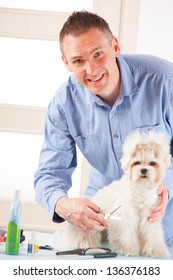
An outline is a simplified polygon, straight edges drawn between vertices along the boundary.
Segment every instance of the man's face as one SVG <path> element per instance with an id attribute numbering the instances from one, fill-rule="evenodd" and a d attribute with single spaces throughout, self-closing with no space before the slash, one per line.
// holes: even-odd
<path id="1" fill-rule="evenodd" d="M 103 32 L 96 28 L 92 28 L 87 32 L 76 37 L 71 35 L 67 35 L 64 39 L 62 47 L 63 47 L 63 53 L 62 58 L 69 72 L 73 72 L 79 83 L 88 89 L 88 90 L 106 100 L 110 95 L 114 93 L 116 88 L 119 81 L 119 72 L 118 67 L 116 62 L 116 58 L 119 54 L 119 46 L 114 36 L 109 40 Z"/>

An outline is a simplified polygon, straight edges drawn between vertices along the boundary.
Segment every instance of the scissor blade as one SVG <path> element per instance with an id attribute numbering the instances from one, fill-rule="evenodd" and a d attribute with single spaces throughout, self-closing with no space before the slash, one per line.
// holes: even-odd
<path id="1" fill-rule="evenodd" d="M 109 218 L 120 208 L 123 206 L 121 205 L 115 209 L 111 212 L 109 214 Z"/>
<path id="2" fill-rule="evenodd" d="M 122 218 L 114 216 L 110 216 L 112 217 L 109 217 L 109 219 L 114 220 L 122 220 Z"/>
<path id="3" fill-rule="evenodd" d="M 56 255 L 84 255 L 85 250 L 83 249 L 74 249 L 74 250 L 60 251 L 56 252 Z"/>

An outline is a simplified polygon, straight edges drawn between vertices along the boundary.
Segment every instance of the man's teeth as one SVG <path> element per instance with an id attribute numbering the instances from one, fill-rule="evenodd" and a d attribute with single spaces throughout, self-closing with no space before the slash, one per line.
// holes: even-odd
<path id="1" fill-rule="evenodd" d="M 93 82 L 97 81 L 101 79 L 102 75 L 100 75 L 100 76 L 90 81 Z"/>

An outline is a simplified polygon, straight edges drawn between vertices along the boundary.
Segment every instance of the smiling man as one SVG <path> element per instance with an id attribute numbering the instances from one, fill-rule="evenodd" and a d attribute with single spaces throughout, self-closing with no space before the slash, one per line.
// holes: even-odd
<path id="1" fill-rule="evenodd" d="M 40 156 L 39 168 L 35 175 L 35 183 L 36 199 L 43 207 L 47 208 L 54 222 L 61 222 L 65 220 L 79 227 L 85 231 L 102 231 L 107 225 L 106 220 L 99 214 L 100 208 L 89 200 L 97 191 L 122 176 L 122 170 L 120 164 L 120 159 L 122 155 L 122 145 L 129 132 L 135 129 L 142 131 L 153 129 L 166 133 L 171 142 L 173 138 L 173 65 L 165 60 L 150 56 L 138 55 L 120 55 L 120 48 L 117 40 L 113 35 L 107 22 L 97 15 L 86 11 L 79 11 L 71 14 L 63 26 L 59 37 L 62 59 L 68 71 L 72 72 L 69 78 L 58 90 L 49 105 L 45 122 L 45 138 Z M 164 217 L 163 222 L 165 233 L 165 238 L 169 243 L 173 238 L 173 226 L 171 222 L 173 211 L 173 168 L 171 164 L 164 183 L 159 187 L 160 203 L 152 210 L 149 218 L 150 222 Z M 93 168 L 89 177 L 89 183 L 86 189 L 86 198 L 69 198 L 67 193 L 72 184 L 71 175 L 77 165 L 76 144 Z M 168 189 L 169 191 L 169 202 L 168 199 Z"/>
<path id="2" fill-rule="evenodd" d="M 120 82 L 120 78 L 118 66 L 115 59 L 119 54 L 120 51 L 118 43 L 115 37 L 110 34 L 106 36 L 102 31 L 95 27 L 93 27 L 83 34 L 80 34 L 77 41 L 75 36 L 70 34 L 65 36 L 61 43 L 62 47 L 62 58 L 68 70 L 74 73 L 75 76 L 79 83 L 88 89 L 89 91 L 98 96 L 108 104 L 112 106 L 117 98 L 119 92 Z"/>

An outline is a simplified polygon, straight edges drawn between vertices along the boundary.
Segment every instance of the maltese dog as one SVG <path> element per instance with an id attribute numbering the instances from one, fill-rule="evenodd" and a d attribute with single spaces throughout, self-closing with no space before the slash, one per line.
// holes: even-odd
<path id="1" fill-rule="evenodd" d="M 169 252 L 164 242 L 164 238 L 161 220 L 153 221 L 147 221 L 151 211 L 159 202 L 158 189 L 163 182 L 166 170 L 169 166 L 170 162 L 170 146 L 169 141 L 163 133 L 154 131 L 145 132 L 133 131 L 127 138 L 123 146 L 123 155 L 121 159 L 121 164 L 124 174 L 120 180 L 114 182 L 100 190 L 93 196 L 92 201 L 100 207 L 102 213 L 111 213 L 114 209 L 118 209 L 108 220 L 108 228 L 101 233 L 86 232 L 68 223 L 65 231 L 67 246 L 71 248 L 80 248 L 97 247 L 101 246 L 106 232 L 107 241 L 112 251 L 116 252 L 122 255 L 129 256 L 134 256 L 163 257 L 169 256 Z"/>

